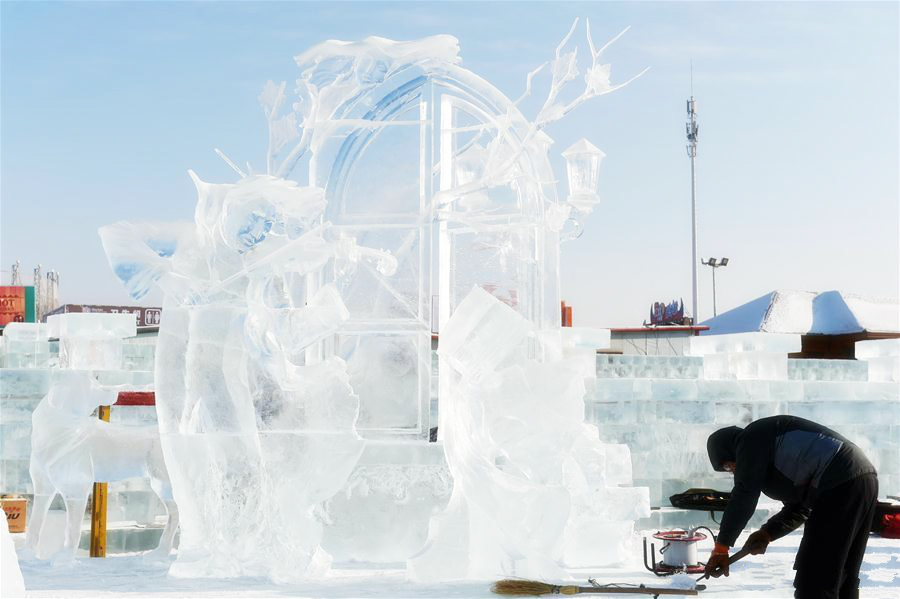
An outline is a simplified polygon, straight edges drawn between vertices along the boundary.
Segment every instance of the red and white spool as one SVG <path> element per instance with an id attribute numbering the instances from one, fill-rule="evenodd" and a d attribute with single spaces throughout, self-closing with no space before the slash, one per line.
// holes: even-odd
<path id="1" fill-rule="evenodd" d="M 664 542 L 660 551 L 663 557 L 663 564 L 673 568 L 691 567 L 699 564 L 698 560 L 697 543 L 707 538 L 705 534 L 691 531 L 676 530 L 672 531 L 664 531 L 655 533 L 653 537 Z"/>

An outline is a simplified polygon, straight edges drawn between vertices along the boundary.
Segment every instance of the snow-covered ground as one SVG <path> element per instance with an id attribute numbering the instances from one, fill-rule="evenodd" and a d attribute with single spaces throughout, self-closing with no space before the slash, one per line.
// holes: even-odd
<path id="1" fill-rule="evenodd" d="M 79 558 L 72 565 L 55 567 L 44 561 L 23 561 L 21 565 L 28 597 L 233 597 L 360 598 L 377 597 L 400 598 L 480 598 L 497 597 L 490 592 L 490 582 L 460 582 L 424 585 L 407 582 L 402 563 L 393 568 L 378 568 L 362 565 L 338 565 L 327 579 L 300 584 L 278 585 L 258 579 L 205 580 L 201 579 L 175 579 L 167 576 L 168 563 L 146 561 L 139 553 L 98 559 Z M 707 586 L 700 596 L 765 599 L 792 598 L 792 561 L 801 536 L 796 533 L 773 544 L 765 556 L 751 556 L 734 565 L 730 577 L 704 582 Z M 897 599 L 900 595 L 900 541 L 872 536 L 870 540 L 861 573 L 861 597 L 865 599 Z M 587 578 L 595 578 L 602 584 L 617 582 L 669 587 L 671 579 L 656 577 L 640 568 L 640 552 L 636 547 L 634 562 L 621 568 L 572 571 L 573 580 L 585 586 Z"/>

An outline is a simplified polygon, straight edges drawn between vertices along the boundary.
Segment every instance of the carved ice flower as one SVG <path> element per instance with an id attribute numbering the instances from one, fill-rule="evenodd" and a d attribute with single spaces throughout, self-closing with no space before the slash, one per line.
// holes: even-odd
<path id="1" fill-rule="evenodd" d="M 552 76 L 553 80 L 552 87 L 558 90 L 558 86 L 574 79 L 578 76 L 578 71 L 576 55 L 576 51 L 574 51 L 563 55 L 554 60 L 552 64 Z"/>
<path id="2" fill-rule="evenodd" d="M 588 92 L 592 94 L 597 95 L 610 91 L 611 87 L 610 74 L 611 68 L 611 64 L 596 64 L 589 69 L 585 74 L 585 79 L 587 86 Z"/>

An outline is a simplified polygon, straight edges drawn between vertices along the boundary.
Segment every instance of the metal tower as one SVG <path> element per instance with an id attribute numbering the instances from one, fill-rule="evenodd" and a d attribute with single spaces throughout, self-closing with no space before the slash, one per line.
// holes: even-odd
<path id="1" fill-rule="evenodd" d="M 20 260 L 16 260 L 11 269 L 11 280 L 10 285 L 15 286 L 21 286 L 22 284 L 20 269 L 21 265 Z"/>
<path id="2" fill-rule="evenodd" d="M 33 282 L 34 288 L 35 322 L 41 322 L 41 318 L 43 314 L 42 307 L 42 303 L 44 298 L 42 290 L 43 286 L 43 280 L 41 266 L 39 263 L 33 270 L 34 278 Z"/>
<path id="3" fill-rule="evenodd" d="M 692 231 L 692 318 L 695 325 L 699 323 L 698 280 L 698 250 L 697 227 L 696 192 L 695 162 L 699 135 L 699 127 L 697 122 L 696 103 L 692 95 L 687 102 L 687 114 L 686 133 L 688 143 L 686 147 L 691 163 L 691 203 Z"/>
<path id="4" fill-rule="evenodd" d="M 59 273 L 56 271 L 51 269 L 46 274 L 45 303 L 43 310 L 44 313 L 48 313 L 58 307 L 59 303 Z"/>

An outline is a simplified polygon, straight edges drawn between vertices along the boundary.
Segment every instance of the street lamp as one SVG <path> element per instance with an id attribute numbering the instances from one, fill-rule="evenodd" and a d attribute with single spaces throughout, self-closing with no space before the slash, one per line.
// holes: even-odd
<path id="1" fill-rule="evenodd" d="M 604 157 L 605 153 L 583 138 L 565 150 L 562 154 L 566 161 L 569 190 L 568 202 L 579 214 L 589 214 L 600 199 L 597 193 L 600 163 Z"/>
<path id="2" fill-rule="evenodd" d="M 702 265 L 710 266 L 712 270 L 713 294 L 714 317 L 717 316 L 716 305 L 715 271 L 717 268 L 727 266 L 729 259 L 726 257 L 721 259 L 711 258 L 707 261 L 701 260 Z"/>

